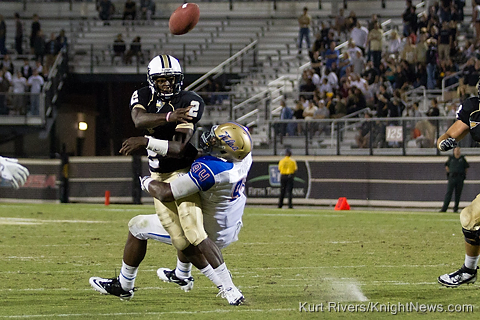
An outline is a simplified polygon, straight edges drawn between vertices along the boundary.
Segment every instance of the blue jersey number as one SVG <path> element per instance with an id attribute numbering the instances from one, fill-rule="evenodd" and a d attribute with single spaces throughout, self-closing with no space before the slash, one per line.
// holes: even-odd
<path id="1" fill-rule="evenodd" d="M 237 182 L 233 189 L 231 197 L 231 201 L 235 200 L 235 199 L 239 198 L 244 191 L 245 185 L 245 178 Z"/>

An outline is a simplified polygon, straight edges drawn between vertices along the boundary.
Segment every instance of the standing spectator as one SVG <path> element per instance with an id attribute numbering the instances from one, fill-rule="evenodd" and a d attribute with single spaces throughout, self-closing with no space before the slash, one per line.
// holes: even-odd
<path id="1" fill-rule="evenodd" d="M 23 28 L 23 24 L 20 18 L 19 12 L 14 14 L 15 22 L 15 49 L 17 53 L 17 54 L 22 55 L 23 53 L 23 32 L 24 32 Z"/>
<path id="2" fill-rule="evenodd" d="M 296 161 L 291 157 L 292 153 L 290 149 L 286 149 L 285 153 L 285 157 L 279 161 L 278 168 L 281 176 L 280 179 L 281 187 L 278 208 L 282 208 L 285 196 L 287 196 L 288 200 L 288 207 L 293 210 L 293 206 L 292 202 L 294 181 L 295 174 L 298 169 Z"/>
<path id="3" fill-rule="evenodd" d="M 29 77 L 27 82 L 30 88 L 30 111 L 26 114 L 35 116 L 39 115 L 40 95 L 44 81 L 43 77 L 39 74 L 37 69 L 34 69 L 33 72 L 32 76 Z"/>
<path id="4" fill-rule="evenodd" d="M 59 47 L 58 43 L 56 39 L 56 36 L 54 32 L 52 32 L 49 41 L 46 43 L 45 48 L 45 54 L 46 58 L 45 61 L 45 75 L 48 75 L 50 70 L 53 65 L 55 61 L 56 55 L 57 55 L 59 51 Z"/>
<path id="5" fill-rule="evenodd" d="M 388 54 L 392 55 L 392 54 L 396 57 L 398 57 L 398 55 L 401 49 L 402 43 L 402 42 L 396 30 L 392 30 L 388 42 Z M 408 36 L 406 39 L 410 39 Z"/>
<path id="6" fill-rule="evenodd" d="M 480 41 L 480 3 L 475 3 L 475 5 L 472 1 L 473 8 L 472 13 L 472 22 L 474 23 L 475 29 L 475 33 L 476 39 L 475 44 L 478 45 Z"/>
<path id="7" fill-rule="evenodd" d="M 340 7 L 338 15 L 335 18 L 335 28 L 339 37 L 346 34 L 346 19 L 344 16 L 344 9 Z"/>
<path id="8" fill-rule="evenodd" d="M 6 102 L 6 96 L 9 90 L 10 86 L 10 82 L 5 75 L 4 70 L 5 69 L 0 69 L 0 115 L 7 115 L 9 112 Z"/>
<path id="9" fill-rule="evenodd" d="M 0 14 L 0 53 L 1 55 L 5 55 L 7 53 L 6 44 L 6 23 L 5 23 L 3 15 Z"/>
<path id="10" fill-rule="evenodd" d="M 325 59 L 326 59 L 325 63 L 325 67 L 331 69 L 332 65 L 332 63 L 336 63 L 338 66 L 338 61 L 340 54 L 339 50 L 337 49 L 336 48 L 336 43 L 337 42 L 333 41 L 330 43 L 330 47 L 325 51 Z"/>
<path id="11" fill-rule="evenodd" d="M 109 0 L 100 0 L 97 7 L 97 11 L 99 12 L 99 16 L 102 21 L 104 21 L 104 25 L 109 25 L 109 21 L 115 10 L 114 4 Z"/>
<path id="12" fill-rule="evenodd" d="M 435 89 L 436 85 L 437 69 L 437 43 L 435 39 L 432 38 L 427 40 L 428 49 L 426 53 L 427 73 L 427 89 Z"/>
<path id="13" fill-rule="evenodd" d="M 152 16 L 154 15 L 155 9 L 155 2 L 152 0 L 140 0 L 140 4 L 141 18 L 145 20 L 150 21 Z"/>
<path id="14" fill-rule="evenodd" d="M 371 57 L 373 62 L 374 67 L 378 69 L 381 62 L 382 52 L 383 31 L 381 30 L 380 25 L 378 22 L 374 25 L 374 29 L 369 32 L 368 37 Z"/>
<path id="15" fill-rule="evenodd" d="M 12 81 L 13 93 L 13 102 L 14 114 L 20 115 L 24 115 L 26 112 L 25 107 L 26 109 L 25 98 L 25 93 L 27 89 L 27 82 L 26 78 L 22 75 L 21 71 L 17 71 Z"/>
<path id="16" fill-rule="evenodd" d="M 295 103 L 296 103 L 294 111 L 294 117 L 297 121 L 296 122 L 296 134 L 298 135 L 302 135 L 303 133 L 303 121 L 301 120 L 304 120 L 303 113 L 304 109 L 303 104 L 301 100 L 296 100 Z M 301 96 L 299 97 L 305 99 L 303 98 L 305 97 Z"/>
<path id="17" fill-rule="evenodd" d="M 411 32 L 416 32 L 417 28 L 417 24 L 416 7 L 414 6 L 413 5 L 411 0 L 407 0 L 407 7 L 402 15 L 403 23 L 403 36 L 405 37 L 409 36 Z"/>
<path id="18" fill-rule="evenodd" d="M 365 70 L 365 63 L 364 58 L 361 51 L 357 51 L 355 56 L 351 57 L 350 61 L 353 68 L 353 72 L 359 75 L 363 74 L 363 73 Z"/>
<path id="19" fill-rule="evenodd" d="M 400 56 L 401 60 L 405 60 L 406 61 L 410 64 L 414 64 L 415 62 L 416 45 L 413 43 L 411 37 L 406 37 L 406 42 L 404 46 Z"/>
<path id="20" fill-rule="evenodd" d="M 65 34 L 65 30 L 63 29 L 61 29 L 59 34 L 56 38 L 58 48 L 59 52 L 63 47 L 68 48 L 68 39 Z"/>
<path id="21" fill-rule="evenodd" d="M 448 182 L 447 187 L 447 191 L 444 198 L 444 202 L 442 208 L 439 212 L 446 212 L 448 208 L 449 204 L 451 200 L 453 191 L 455 190 L 455 200 L 453 210 L 453 212 L 458 212 L 460 200 L 463 188 L 464 182 L 469 165 L 465 157 L 461 153 L 460 147 L 456 147 L 453 151 L 453 155 L 450 155 L 448 159 L 445 164 L 445 169 L 447 174 Z"/>
<path id="22" fill-rule="evenodd" d="M 32 69 L 32 74 L 33 72 L 33 70 L 37 70 L 38 74 L 43 77 L 44 77 L 44 69 L 42 63 L 38 60 L 36 62 L 35 60 L 35 65 Z"/>
<path id="23" fill-rule="evenodd" d="M 453 43 L 453 39 L 450 27 L 449 26 L 449 22 L 447 21 L 443 21 L 439 34 L 438 43 L 438 56 L 440 60 L 442 60 L 449 59 L 450 55 L 450 49 Z"/>
<path id="24" fill-rule="evenodd" d="M 39 16 L 36 14 L 34 14 L 32 19 L 33 19 L 32 23 L 31 24 L 30 43 L 30 48 L 32 55 L 34 52 L 34 46 L 37 35 L 41 28 L 41 25 L 39 21 Z"/>
<path id="25" fill-rule="evenodd" d="M 35 36 L 34 45 L 34 49 L 35 61 L 40 61 L 42 65 L 44 61 L 44 60 L 46 45 L 45 37 L 43 31 L 39 30 L 36 37 Z"/>
<path id="26" fill-rule="evenodd" d="M 3 60 L 0 64 L 1 67 L 6 67 L 8 71 L 12 74 L 13 74 L 14 70 L 14 64 L 12 60 L 11 59 L 10 55 L 6 54 L 5 56 L 4 54 Z"/>
<path id="27" fill-rule="evenodd" d="M 367 43 L 368 43 L 368 33 L 369 33 L 368 29 L 361 24 L 358 20 L 356 25 L 352 30 L 350 34 L 351 39 L 353 40 L 357 47 L 361 49 L 362 53 L 362 55 L 365 55 Z"/>
<path id="28" fill-rule="evenodd" d="M 282 140 L 284 136 L 294 136 L 295 134 L 295 127 L 293 123 L 282 123 L 280 124 L 279 125 L 279 131 L 281 138 Z M 280 106 L 282 107 L 280 115 L 280 120 L 289 120 L 293 119 L 293 110 L 286 105 L 286 101 L 283 98 L 280 102 Z"/>
<path id="29" fill-rule="evenodd" d="M 20 70 L 24 78 L 25 77 L 27 80 L 32 74 L 32 67 L 31 67 L 28 59 L 26 58 L 24 58 L 23 63 L 24 61 L 24 65 L 20 68 L 22 69 Z"/>
<path id="30" fill-rule="evenodd" d="M 125 5 L 124 3 L 123 18 L 124 23 L 125 21 L 126 20 L 135 20 L 136 16 L 136 2 L 132 0 L 126 0 Z"/>
<path id="31" fill-rule="evenodd" d="M 299 27 L 298 48 L 298 54 L 301 54 L 302 50 L 302 45 L 304 37 L 305 38 L 307 49 L 308 52 L 310 49 L 310 30 L 311 18 L 309 14 L 308 13 L 308 8 L 304 6 L 303 10 L 303 14 L 298 18 Z"/>

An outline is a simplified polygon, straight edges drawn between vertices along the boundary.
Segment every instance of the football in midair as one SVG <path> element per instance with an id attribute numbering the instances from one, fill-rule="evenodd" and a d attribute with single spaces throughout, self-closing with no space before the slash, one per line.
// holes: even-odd
<path id="1" fill-rule="evenodd" d="M 187 33 L 192 30 L 199 21 L 200 13 L 199 6 L 194 3 L 184 3 L 175 10 L 170 17 L 169 22 L 169 29 L 172 34 L 177 35 L 182 35 Z"/>

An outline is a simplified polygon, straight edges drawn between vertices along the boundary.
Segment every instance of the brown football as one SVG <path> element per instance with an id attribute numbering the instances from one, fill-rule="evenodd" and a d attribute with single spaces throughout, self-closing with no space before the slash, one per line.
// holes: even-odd
<path id="1" fill-rule="evenodd" d="M 175 10 L 170 17 L 169 22 L 169 28 L 171 33 L 175 35 L 180 35 L 185 34 L 192 30 L 199 21 L 200 13 L 199 6 L 194 3 L 184 3 Z"/>

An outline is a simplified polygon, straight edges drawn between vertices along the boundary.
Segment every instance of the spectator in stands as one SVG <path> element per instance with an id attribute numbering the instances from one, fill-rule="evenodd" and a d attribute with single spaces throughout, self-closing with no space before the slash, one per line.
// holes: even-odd
<path id="1" fill-rule="evenodd" d="M 325 102 L 324 100 L 319 100 L 317 104 L 318 107 L 316 111 L 314 112 L 313 119 L 317 120 L 322 119 L 329 119 L 330 117 L 330 112 L 328 108 L 326 107 Z M 316 136 L 320 136 L 324 132 L 327 136 L 329 133 L 329 128 L 327 123 L 323 122 L 317 124 L 315 133 L 313 134 Z"/>
<path id="2" fill-rule="evenodd" d="M 30 39 L 30 49 L 32 54 L 34 54 L 34 48 L 35 42 L 37 35 L 41 28 L 41 25 L 39 21 L 39 16 L 36 14 L 34 14 L 32 18 L 31 28 Z"/>
<path id="3" fill-rule="evenodd" d="M 147 20 L 149 21 L 154 14 L 155 12 L 155 2 L 152 0 L 140 0 L 140 10 L 142 19 Z"/>
<path id="4" fill-rule="evenodd" d="M 411 32 L 412 32 L 416 33 L 417 29 L 417 22 L 416 7 L 413 5 L 411 0 L 407 0 L 407 7 L 402 15 L 403 25 L 403 36 L 405 37 L 409 36 Z"/>
<path id="5" fill-rule="evenodd" d="M 37 70 L 38 74 L 43 77 L 44 77 L 44 69 L 42 64 L 41 61 L 37 60 L 36 62 L 35 60 L 35 64 L 33 68 L 32 67 L 32 72 L 33 74 L 33 70 Z M 28 78 L 27 79 L 28 81 Z"/>
<path id="6" fill-rule="evenodd" d="M 462 23 L 464 20 L 464 14 L 465 0 L 454 0 L 454 6 L 456 9 L 458 16 L 459 17 L 455 20 Z"/>
<path id="7" fill-rule="evenodd" d="M 402 46 L 402 42 L 398 33 L 396 30 L 392 30 L 388 42 L 388 54 L 392 55 L 393 54 L 396 58 L 399 54 Z"/>
<path id="8" fill-rule="evenodd" d="M 351 73 L 353 69 L 351 65 L 350 53 L 346 52 L 342 55 L 342 57 L 337 61 L 339 62 L 334 62 L 333 61 L 332 66 L 338 63 L 338 78 L 342 79 L 343 78 L 347 76 Z M 333 67 L 330 68 L 333 69 Z"/>
<path id="9" fill-rule="evenodd" d="M 0 115 L 7 115 L 9 112 L 7 105 L 7 101 L 6 97 L 10 87 L 10 82 L 5 75 L 3 67 L 1 70 L 0 68 Z"/>
<path id="10" fill-rule="evenodd" d="M 17 54 L 22 55 L 23 53 L 23 31 L 24 33 L 23 26 L 23 22 L 21 21 L 19 13 L 15 13 L 14 15 L 15 21 L 15 49 L 17 53 Z"/>
<path id="11" fill-rule="evenodd" d="M 344 9 L 340 7 L 338 15 L 335 18 L 335 28 L 339 36 L 344 35 L 345 35 L 346 31 L 346 19 L 344 16 Z"/>
<path id="12" fill-rule="evenodd" d="M 426 116 L 431 117 L 435 117 L 440 116 L 440 110 L 438 105 L 438 101 L 436 98 L 432 98 L 430 107 L 429 108 L 426 114 Z"/>
<path id="13" fill-rule="evenodd" d="M 356 142 L 358 148 L 368 148 L 370 144 L 370 137 L 374 123 L 373 121 L 362 121 L 361 124 L 357 134 L 355 137 Z M 367 120 L 372 118 L 374 116 L 369 112 L 365 112 L 364 117 Z"/>
<path id="14" fill-rule="evenodd" d="M 280 114 L 280 120 L 290 120 L 294 118 L 294 111 L 286 105 L 286 103 L 285 99 L 280 100 L 280 104 L 282 108 Z M 294 123 L 281 123 L 283 124 L 279 124 L 280 132 L 281 137 L 286 136 L 294 136 L 295 134 L 295 127 L 296 127 Z"/>
<path id="15" fill-rule="evenodd" d="M 304 119 L 303 114 L 304 108 L 302 103 L 306 101 L 304 97 L 301 94 L 300 99 L 301 100 L 296 100 L 295 103 L 294 118 L 297 120 L 302 120 Z M 297 121 L 296 124 L 296 134 L 298 135 L 302 135 L 303 133 L 303 125 L 301 121 Z"/>
<path id="16" fill-rule="evenodd" d="M 346 20 L 346 29 L 348 33 L 351 33 L 352 29 L 357 25 L 358 19 L 355 12 L 353 11 L 352 10 Z"/>
<path id="17" fill-rule="evenodd" d="M 431 38 L 427 40 L 428 49 L 426 53 L 427 73 L 427 89 L 435 89 L 436 85 L 437 69 L 437 43 L 435 39 Z"/>
<path id="18" fill-rule="evenodd" d="M 416 63 L 420 63 L 425 66 L 426 66 L 426 55 L 428 50 L 428 46 L 427 42 L 428 36 L 426 29 L 421 28 L 420 34 L 418 42 L 415 46 L 415 61 Z"/>
<path id="19" fill-rule="evenodd" d="M 374 29 L 370 31 L 368 36 L 370 53 L 374 66 L 374 67 L 378 69 L 381 62 L 382 54 L 383 32 L 380 27 L 380 25 L 378 22 L 374 25 Z"/>
<path id="20" fill-rule="evenodd" d="M 50 70 L 54 63 L 57 55 L 59 51 L 59 45 L 56 39 L 56 35 L 53 31 L 50 35 L 50 39 L 47 42 L 45 46 L 45 74 L 48 75 Z"/>
<path id="21" fill-rule="evenodd" d="M 388 103 L 392 97 L 393 96 L 389 93 L 388 93 L 384 84 L 380 84 L 379 88 L 379 92 L 377 93 L 375 98 L 376 112 L 377 117 L 383 118 L 388 116 Z"/>
<path id="22" fill-rule="evenodd" d="M 43 31 L 39 30 L 36 37 L 35 36 L 34 45 L 34 49 L 35 61 L 40 61 L 43 65 L 44 60 L 46 45 L 45 37 Z"/>
<path id="23" fill-rule="evenodd" d="M 18 115 L 25 115 L 26 111 L 26 99 L 25 94 L 27 90 L 27 79 L 22 75 L 21 71 L 17 71 L 12 81 L 13 93 L 13 114 Z"/>
<path id="24" fill-rule="evenodd" d="M 357 47 L 361 49 L 363 56 L 366 52 L 366 48 L 368 43 L 368 33 L 369 33 L 368 29 L 361 24 L 360 21 L 357 21 L 356 26 L 351 30 L 350 37 L 353 40 Z"/>
<path id="25" fill-rule="evenodd" d="M 378 19 L 378 15 L 376 14 L 372 14 L 371 18 L 368 22 L 367 28 L 369 32 L 374 29 L 375 23 L 380 23 Z"/>
<path id="26" fill-rule="evenodd" d="M 365 71 L 365 61 L 362 52 L 357 51 L 355 56 L 351 58 L 351 64 L 353 68 L 353 72 L 360 75 Z"/>
<path id="27" fill-rule="evenodd" d="M 305 39 L 308 52 L 310 49 L 310 32 L 311 18 L 309 14 L 308 13 L 308 8 L 304 6 L 303 10 L 303 14 L 298 18 L 299 27 L 298 46 L 298 54 L 301 54 L 302 50 L 302 47 L 303 39 Z"/>
<path id="28" fill-rule="evenodd" d="M 475 42 L 477 46 L 480 42 L 480 4 L 478 3 L 474 4 L 472 1 L 472 7 L 473 5 L 472 12 L 472 21 L 474 24 L 475 30 L 475 34 L 476 40 Z"/>
<path id="29" fill-rule="evenodd" d="M 136 16 L 136 2 L 132 0 L 126 0 L 123 11 L 123 20 L 125 23 L 125 20 L 135 20 Z"/>
<path id="30" fill-rule="evenodd" d="M 318 91 L 322 97 L 324 95 L 328 92 L 333 92 L 333 89 L 329 82 L 327 77 L 323 77 L 322 79 L 322 83 L 318 86 Z"/>
<path id="31" fill-rule="evenodd" d="M 330 47 L 325 51 L 325 66 L 326 68 L 330 68 L 332 67 L 332 63 L 336 63 L 338 66 L 338 62 L 340 54 L 340 53 L 338 49 L 336 49 L 336 43 L 337 42 L 333 41 L 330 43 Z"/>
<path id="32" fill-rule="evenodd" d="M 12 60 L 10 55 L 9 54 L 5 54 L 3 58 L 3 61 L 1 61 L 0 66 L 3 67 L 1 68 L 6 67 L 8 71 L 12 74 L 13 74 L 14 70 L 14 64 Z"/>
<path id="33" fill-rule="evenodd" d="M 130 45 L 130 47 L 126 54 L 125 60 L 126 64 L 131 64 L 132 62 L 132 57 L 136 56 L 137 63 L 144 64 L 144 55 L 141 48 L 141 38 L 140 36 L 136 36 L 132 41 Z"/>
<path id="34" fill-rule="evenodd" d="M 448 59 L 450 56 L 450 49 L 453 44 L 453 38 L 450 27 L 449 26 L 449 22 L 447 21 L 443 21 L 441 28 L 439 32 L 438 45 L 438 56 L 440 60 Z"/>
<path id="35" fill-rule="evenodd" d="M 7 54 L 6 43 L 6 30 L 7 30 L 3 15 L 0 14 L 0 54 L 3 55 Z"/>
<path id="36" fill-rule="evenodd" d="M 30 111 L 26 114 L 31 115 L 35 115 L 33 116 L 39 115 L 40 95 L 44 81 L 43 77 L 40 75 L 36 69 L 34 69 L 33 72 L 32 76 L 29 77 L 27 82 L 30 88 Z"/>
<path id="37" fill-rule="evenodd" d="M 122 62 L 124 62 L 126 47 L 125 40 L 124 42 L 122 33 L 118 33 L 113 43 L 113 47 L 112 64 L 114 63 L 114 59 L 117 57 L 120 57 Z"/>
<path id="38" fill-rule="evenodd" d="M 350 38 L 347 43 L 347 46 L 346 51 L 348 54 L 350 58 L 356 56 L 356 52 L 358 51 L 362 52 L 362 50 L 357 46 L 355 40 L 354 42 L 353 38 Z"/>
<path id="39" fill-rule="evenodd" d="M 339 86 L 339 82 L 337 74 L 335 73 L 333 69 L 330 69 L 326 68 L 325 70 L 325 74 L 328 79 L 328 81 L 333 90 L 337 90 Z"/>
<path id="40" fill-rule="evenodd" d="M 419 106 L 417 102 L 413 102 L 411 105 L 407 105 L 404 109 L 402 113 L 402 117 L 422 117 L 423 115 L 419 110 Z"/>
<path id="41" fill-rule="evenodd" d="M 58 48 L 59 52 L 64 47 L 68 49 L 68 38 L 66 37 L 65 30 L 63 29 L 61 29 L 59 34 L 56 38 Z"/>
<path id="42" fill-rule="evenodd" d="M 386 74 L 385 73 L 386 69 L 384 64 L 382 63 L 379 65 L 380 69 L 376 69 L 374 66 L 372 61 L 367 61 L 364 68 L 364 72 L 360 74 L 367 82 L 370 85 L 377 81 L 378 76 Z"/>
<path id="43" fill-rule="evenodd" d="M 427 30 L 428 28 L 429 21 L 428 20 L 428 15 L 426 12 L 422 12 L 418 18 L 417 21 L 417 30 L 423 30 L 421 29 Z"/>
<path id="44" fill-rule="evenodd" d="M 24 63 L 20 70 L 24 78 L 25 77 L 27 80 L 32 74 L 32 66 L 31 68 L 30 63 L 28 59 L 29 58 L 24 58 L 23 61 Z"/>
<path id="45" fill-rule="evenodd" d="M 113 3 L 109 0 L 100 0 L 97 7 L 97 11 L 99 12 L 99 16 L 102 21 L 104 21 L 104 25 L 109 25 L 109 21 L 115 11 L 115 8 Z"/>

